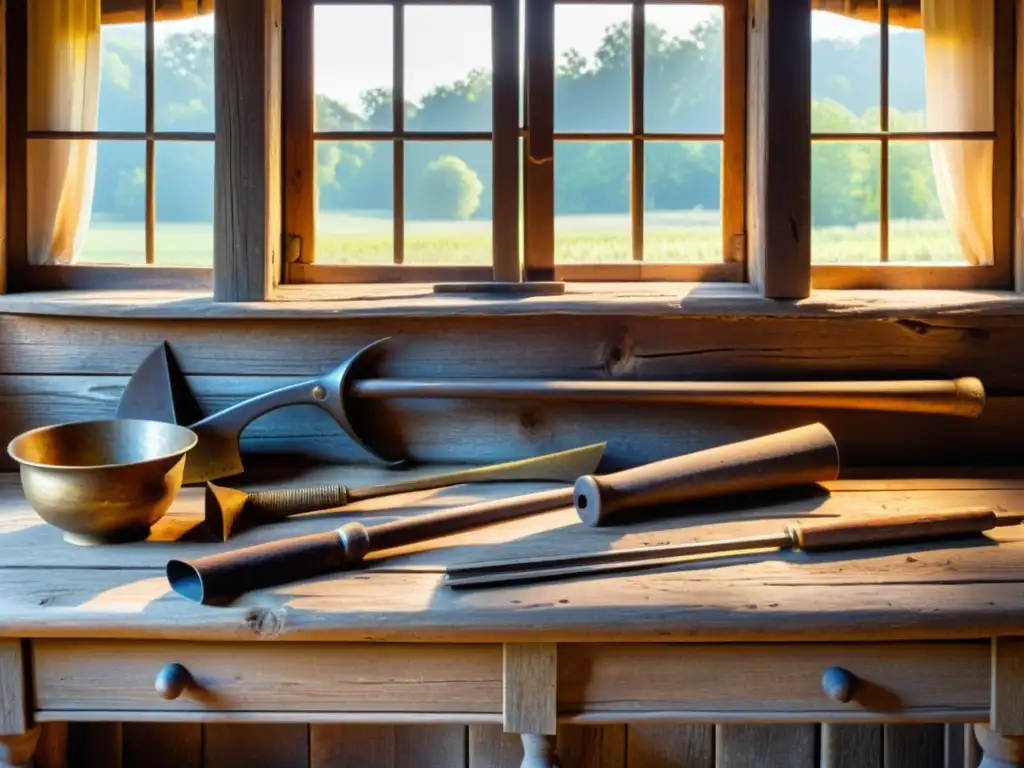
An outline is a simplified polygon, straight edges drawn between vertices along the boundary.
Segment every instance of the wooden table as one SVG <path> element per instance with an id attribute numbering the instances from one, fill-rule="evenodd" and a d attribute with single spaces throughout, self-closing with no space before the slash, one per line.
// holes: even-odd
<path id="1" fill-rule="evenodd" d="M 729 504 L 686 518 L 649 517 L 626 526 L 588 530 L 566 509 L 404 550 L 371 569 L 251 594 L 229 607 L 197 607 L 170 591 L 162 571 L 166 560 L 335 527 L 353 515 L 367 523 L 540 485 L 466 487 L 403 496 L 398 510 L 384 499 L 245 532 L 226 545 L 196 541 L 203 494 L 187 488 L 148 542 L 112 547 L 74 547 L 38 519 L 24 501 L 15 475 L 0 476 L 0 733 L 9 766 L 30 760 L 41 723 L 52 721 L 217 721 L 381 723 L 498 723 L 523 737 L 526 766 L 551 766 L 555 723 L 686 722 L 706 723 L 851 722 L 973 722 L 990 766 L 1024 766 L 1024 638 L 1024 576 L 1024 529 L 999 529 L 990 538 L 860 551 L 853 556 L 756 553 L 716 561 L 715 566 L 454 594 L 439 585 L 444 565 L 498 557 L 563 553 L 743 535 L 780 529 L 787 519 L 865 515 L 982 504 L 1005 510 L 1024 508 L 1024 480 L 967 479 L 839 481 L 821 489 Z M 829 668 L 845 669 L 857 682 L 851 701 L 833 700 L 822 689 L 822 675 Z M 174 698 L 162 698 L 153 687 L 160 670 L 176 662 L 191 682 Z M 338 469 L 353 484 L 372 482 L 375 470 Z"/>

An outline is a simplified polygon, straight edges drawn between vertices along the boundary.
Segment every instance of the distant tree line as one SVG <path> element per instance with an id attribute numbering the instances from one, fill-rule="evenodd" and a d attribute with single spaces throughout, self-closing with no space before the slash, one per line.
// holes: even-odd
<path id="1" fill-rule="evenodd" d="M 648 131 L 715 132 L 722 131 L 722 29 L 719 21 L 701 23 L 688 38 L 675 37 L 652 23 L 646 29 L 645 122 Z M 406 213 L 413 218 L 462 220 L 489 217 L 492 174 L 490 142 L 406 142 Z M 630 28 L 625 23 L 608 27 L 599 48 L 590 58 L 572 49 L 559 61 L 556 79 L 556 129 L 568 131 L 628 130 Z M 877 95 L 877 36 L 854 43 L 814 41 L 813 118 L 814 130 L 854 131 L 878 128 Z M 208 33 L 170 35 L 158 48 L 156 62 L 158 131 L 213 131 L 213 39 Z M 816 225 L 848 225 L 878 219 L 879 169 L 878 143 L 816 143 L 812 163 L 813 220 Z M 629 211 L 629 151 L 627 142 L 559 142 L 556 146 L 555 208 L 558 213 L 612 213 Z M 389 142 L 321 142 L 317 147 L 317 178 L 321 209 L 385 211 L 392 208 L 393 150 Z M 655 143 L 648 146 L 645 191 L 648 210 L 719 209 L 721 148 L 717 142 Z M 213 214 L 213 144 L 158 143 L 156 189 L 158 218 L 169 221 L 205 221 Z M 144 112 L 145 54 L 137 37 L 112 29 L 107 32 L 100 93 L 100 128 L 115 130 L 141 129 Z M 472 71 L 459 81 L 435 87 L 418 102 L 404 104 L 406 127 L 412 130 L 485 131 L 490 129 L 491 81 L 489 72 Z M 144 151 L 140 142 L 100 142 L 94 210 L 103 217 L 142 221 L 144 209 Z M 926 143 L 894 143 L 890 149 L 892 218 L 922 218 L 940 216 Z M 924 106 L 921 39 L 916 35 L 892 35 L 890 100 L 901 107 L 890 116 L 892 126 L 920 127 Z M 389 89 L 363 92 L 357 109 L 321 94 L 316 97 L 317 126 L 324 131 L 390 129 L 393 107 Z"/>

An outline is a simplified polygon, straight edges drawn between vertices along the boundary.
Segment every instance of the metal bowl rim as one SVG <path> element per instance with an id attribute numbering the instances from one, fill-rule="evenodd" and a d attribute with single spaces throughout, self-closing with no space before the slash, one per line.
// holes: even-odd
<path id="1" fill-rule="evenodd" d="M 8 455 L 20 465 L 43 469 L 53 469 L 71 471 L 89 471 L 103 469 L 111 469 L 144 465 L 170 458 L 183 456 L 195 447 L 198 442 L 198 435 L 190 428 L 168 422 L 140 419 L 115 419 L 96 419 L 66 422 L 38 427 L 19 434 L 8 443 L 7 449 Z M 180 450 L 131 462 L 80 466 L 72 465 L 44 464 L 26 460 L 19 457 L 14 451 L 14 444 L 22 438 L 44 431 L 60 429 L 64 427 L 114 422 L 131 422 L 151 424 L 156 424 L 166 427 L 170 427 L 187 432 L 191 437 L 189 444 Z"/>

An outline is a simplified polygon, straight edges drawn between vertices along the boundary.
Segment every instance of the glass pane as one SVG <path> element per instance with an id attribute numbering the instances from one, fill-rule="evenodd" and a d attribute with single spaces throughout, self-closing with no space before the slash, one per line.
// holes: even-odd
<path id="1" fill-rule="evenodd" d="M 316 129 L 324 131 L 391 130 L 393 126 L 393 10 L 392 6 L 338 5 L 314 7 L 314 77 L 316 97 Z"/>
<path id="2" fill-rule="evenodd" d="M 154 261 L 156 265 L 167 266 L 211 267 L 213 262 L 214 160 L 214 142 L 155 142 L 155 181 L 156 227 L 154 237 L 155 252 Z"/>
<path id="3" fill-rule="evenodd" d="M 28 142 L 28 194 L 29 248 L 34 260 L 68 263 L 77 247 L 74 263 L 145 265 L 145 142 L 36 140 Z M 96 173 L 94 189 L 86 178 L 81 214 L 63 197 L 61 185 L 51 182 L 55 174 L 62 174 L 69 167 L 88 168 L 91 162 L 90 155 L 95 150 Z"/>
<path id="4" fill-rule="evenodd" d="M 916 13 L 906 19 L 914 28 L 896 26 L 904 14 L 893 14 L 889 45 L 890 130 L 984 131 L 993 130 L 994 17 L 993 0 L 954 0 L 943 4 L 941 13 L 926 14 L 923 18 Z"/>
<path id="5" fill-rule="evenodd" d="M 931 263 L 935 262 L 967 264 L 964 248 L 970 248 L 979 263 L 986 263 L 992 252 L 992 185 L 993 145 L 987 141 L 943 141 L 939 142 L 894 142 L 890 143 L 889 194 L 890 201 L 889 260 L 893 262 Z M 982 190 L 982 194 L 972 195 L 972 190 Z M 940 188 L 937 179 L 944 179 Z"/>
<path id="6" fill-rule="evenodd" d="M 723 82 L 724 60 L 723 34 L 724 12 L 720 6 L 702 6 L 646 4 L 646 18 L 644 104 L 644 127 L 647 132 L 723 132 Z"/>
<path id="7" fill-rule="evenodd" d="M 492 233 L 491 212 L 492 190 L 492 146 L 490 141 L 468 142 L 420 142 L 405 143 L 405 246 L 404 263 L 409 264 L 455 265 L 488 265 L 492 263 Z"/>
<path id="8" fill-rule="evenodd" d="M 491 126 L 492 108 L 491 73 L 492 68 L 491 13 L 488 6 L 438 6 L 405 6 L 405 93 L 408 129 L 426 131 L 489 131 Z"/>
<path id="9" fill-rule="evenodd" d="M 29 130 L 91 131 L 96 130 L 141 131 L 145 130 L 145 36 L 143 23 L 100 27 L 100 84 L 98 98 L 92 105 L 97 112 L 92 112 L 68 95 L 83 91 L 87 73 L 83 71 L 73 71 L 64 65 L 70 58 L 88 56 L 88 46 L 75 46 L 61 33 L 48 3 L 29 3 L 28 126 Z"/>
<path id="10" fill-rule="evenodd" d="M 393 215 L 393 144 L 389 142 L 316 142 L 317 176 L 316 262 L 334 264 L 392 264 L 394 260 Z"/>
<path id="11" fill-rule="evenodd" d="M 841 142 L 819 141 L 812 144 L 811 210 L 812 218 L 812 263 L 872 264 L 880 262 L 880 142 Z"/>
<path id="12" fill-rule="evenodd" d="M 555 261 L 561 263 L 594 263 L 632 260 L 630 209 L 630 175 L 629 170 L 630 144 L 626 142 L 557 142 L 555 146 Z"/>
<path id="13" fill-rule="evenodd" d="M 555 131 L 595 131 L 624 132 L 630 129 L 630 58 L 631 54 L 630 29 L 631 10 L 629 5 L 573 5 L 555 6 L 555 53 L 556 69 L 554 123 Z"/>
<path id="14" fill-rule="evenodd" d="M 644 146 L 645 183 L 644 242 L 644 260 L 652 262 L 719 262 L 723 260 L 721 210 L 721 146 L 719 142 L 694 142 L 678 143 L 646 142 Z"/>
<path id="15" fill-rule="evenodd" d="M 158 22 L 154 27 L 155 51 L 154 95 L 155 99 L 155 130 L 160 131 L 187 132 L 211 132 L 215 131 L 214 118 L 214 16 L 209 14 L 190 19 Z"/>
<path id="16" fill-rule="evenodd" d="M 878 131 L 881 127 L 880 102 L 881 57 L 877 5 L 857 2 L 859 13 L 873 20 L 866 21 L 841 14 L 823 11 L 812 11 L 812 132 L 826 132 Z M 816 7 L 844 7 L 842 0 L 818 0 Z"/>

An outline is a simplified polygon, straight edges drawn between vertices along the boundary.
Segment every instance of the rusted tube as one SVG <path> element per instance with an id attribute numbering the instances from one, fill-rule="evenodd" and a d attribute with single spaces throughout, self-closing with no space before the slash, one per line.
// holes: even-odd
<path id="1" fill-rule="evenodd" d="M 580 518 L 587 525 L 598 526 L 611 514 L 624 509 L 688 501 L 832 480 L 839 475 L 839 453 L 833 437 L 824 425 L 818 423 L 799 428 L 696 452 L 605 475 L 585 475 L 575 483 L 574 505 Z"/>

